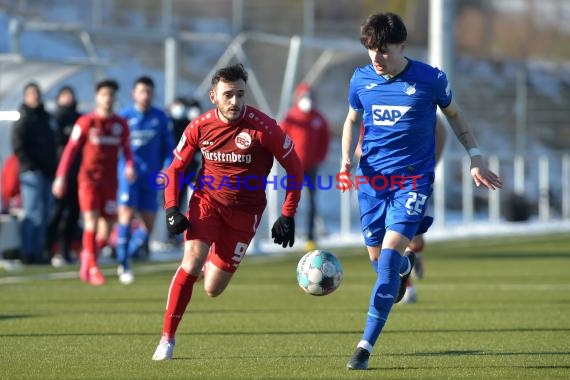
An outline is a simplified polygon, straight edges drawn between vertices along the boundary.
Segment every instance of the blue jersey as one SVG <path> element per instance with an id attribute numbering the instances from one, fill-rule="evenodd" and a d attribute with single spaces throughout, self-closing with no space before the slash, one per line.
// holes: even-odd
<path id="1" fill-rule="evenodd" d="M 371 64 L 356 69 L 350 83 L 349 104 L 352 109 L 363 112 L 364 132 L 359 170 L 363 175 L 372 176 L 376 174 L 389 175 L 420 175 L 433 173 L 435 165 L 435 140 L 436 106 L 447 107 L 451 102 L 452 96 L 445 73 L 424 63 L 408 59 L 407 67 L 398 75 L 388 80 L 375 72 Z"/>
<path id="2" fill-rule="evenodd" d="M 133 105 L 121 111 L 119 115 L 127 120 L 129 126 L 131 147 L 133 154 L 133 158 L 138 178 L 146 177 L 147 175 L 161 170 L 169 166 L 172 160 L 172 154 L 174 147 L 173 137 L 170 126 L 170 120 L 167 114 L 158 108 L 152 107 L 144 113 L 140 111 Z M 124 167 L 124 159 L 119 163 L 120 167 Z"/>

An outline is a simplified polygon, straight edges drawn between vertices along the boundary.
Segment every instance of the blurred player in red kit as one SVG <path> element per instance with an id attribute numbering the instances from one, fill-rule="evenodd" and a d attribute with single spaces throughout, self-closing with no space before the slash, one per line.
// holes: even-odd
<path id="1" fill-rule="evenodd" d="M 205 292 L 211 297 L 216 297 L 224 291 L 244 256 L 249 244 L 255 233 L 266 205 L 265 186 L 271 186 L 267 179 L 275 157 L 287 172 L 287 189 L 280 216 L 273 226 L 272 235 L 276 244 L 293 246 L 295 230 L 294 217 L 300 197 L 299 184 L 303 174 L 302 166 L 294 150 L 294 145 L 290 138 L 283 133 L 275 121 L 260 111 L 245 104 L 247 73 L 240 63 L 220 69 L 213 75 L 209 97 L 215 107 L 192 121 L 187 127 L 174 151 L 174 159 L 167 171 L 169 183 L 165 190 L 165 207 L 168 231 L 175 234 L 185 233 L 184 257 L 172 280 L 169 288 L 161 340 L 153 356 L 153 360 L 172 360 L 175 332 L 191 298 L 194 284 L 203 271 Z M 202 151 L 203 165 L 198 178 L 198 183 L 189 203 L 187 218 L 178 209 L 179 187 L 185 182 L 182 174 L 197 150 Z M 211 179 L 208 183 L 200 184 L 201 179 Z"/>
<path id="2" fill-rule="evenodd" d="M 315 95 L 308 83 L 302 83 L 295 89 L 294 104 L 289 110 L 285 118 L 280 124 L 286 134 L 290 136 L 295 145 L 295 150 L 303 166 L 305 177 L 309 179 L 312 185 L 307 186 L 309 198 L 307 221 L 307 243 L 304 250 L 309 251 L 316 249 L 315 236 L 314 230 L 317 213 L 316 201 L 317 177 L 319 166 L 326 158 L 328 152 L 330 136 L 330 129 L 327 120 L 317 109 Z"/>
<path id="3" fill-rule="evenodd" d="M 116 203 L 117 195 L 117 164 L 121 148 L 127 162 L 124 174 L 127 179 L 134 182 L 135 176 L 129 139 L 129 132 L 127 122 L 113 112 L 113 105 L 118 85 L 114 80 L 104 80 L 96 84 L 95 102 L 97 106 L 94 111 L 79 118 L 73 128 L 71 135 L 60 160 L 52 190 L 55 197 L 60 198 L 66 193 L 66 177 L 78 152 L 82 150 L 82 159 L 79 171 L 78 186 L 79 203 L 84 222 L 83 247 L 80 257 L 80 279 L 95 286 L 104 284 L 105 279 L 97 265 L 97 249 L 96 238 L 106 242 L 108 236 L 97 236 L 97 223 L 100 216 L 109 224 L 115 220 L 117 209 Z M 111 228 L 105 228 L 107 233 Z"/>

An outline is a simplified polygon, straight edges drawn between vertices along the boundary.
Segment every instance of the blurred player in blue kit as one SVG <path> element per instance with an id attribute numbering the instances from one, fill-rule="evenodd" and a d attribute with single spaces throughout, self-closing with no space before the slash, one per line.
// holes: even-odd
<path id="1" fill-rule="evenodd" d="M 150 77 L 142 76 L 135 81 L 132 93 L 134 104 L 121 111 L 120 115 L 127 120 L 130 132 L 130 140 L 136 172 L 138 173 L 137 180 L 133 183 L 128 182 L 124 177 L 119 177 L 117 243 L 116 248 L 119 265 L 118 274 L 120 282 L 127 285 L 134 281 L 134 276 L 130 264 L 130 257 L 134 256 L 138 250 L 147 248 L 149 236 L 153 228 L 158 205 L 158 195 L 156 189 L 149 186 L 148 177 L 168 166 L 172 160 L 172 152 L 174 145 L 170 124 L 170 119 L 166 113 L 152 105 L 154 89 L 154 82 Z M 137 212 L 142 222 L 142 226 L 134 230 L 131 237 L 131 222 Z M 122 158 L 119 162 L 119 174 L 125 163 Z"/>
<path id="2" fill-rule="evenodd" d="M 360 40 L 368 52 L 371 64 L 356 69 L 350 82 L 349 93 L 349 110 L 343 126 L 342 143 L 341 173 L 350 173 L 352 152 L 353 130 L 363 120 L 364 128 L 361 159 L 356 174 L 370 180 L 377 176 L 405 178 L 403 186 L 378 187 L 371 181 L 360 186 L 358 195 L 362 231 L 370 259 L 378 274 L 377 280 L 373 287 L 363 335 L 347 365 L 348 369 L 367 370 L 369 357 L 387 319 L 393 304 L 401 300 L 406 290 L 406 283 L 414 265 L 415 255 L 410 251 L 403 255 L 413 236 L 426 232 L 419 230 L 431 194 L 434 177 L 436 109 L 440 108 L 460 142 L 469 153 L 471 160 L 471 175 L 476 185 L 494 189 L 503 187 L 501 179 L 486 167 L 471 129 L 462 112 L 454 100 L 445 73 L 424 63 L 407 58 L 404 54 L 407 36 L 406 28 L 400 17 L 392 13 L 378 13 L 368 17 L 361 26 Z"/>

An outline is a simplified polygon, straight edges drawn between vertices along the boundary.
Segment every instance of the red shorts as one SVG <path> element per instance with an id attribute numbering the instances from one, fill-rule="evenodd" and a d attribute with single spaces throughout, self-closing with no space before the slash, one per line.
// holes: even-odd
<path id="1" fill-rule="evenodd" d="M 79 205 L 82 212 L 95 211 L 99 212 L 101 217 L 110 218 L 115 218 L 117 214 L 117 190 L 116 186 L 110 186 L 104 183 L 98 184 L 90 182 L 80 182 L 78 192 Z"/>
<path id="2" fill-rule="evenodd" d="M 227 272 L 232 273 L 236 271 L 245 254 L 250 242 L 254 236 L 261 219 L 262 214 L 253 214 L 227 207 L 194 192 L 190 202 L 187 215 L 192 227 L 185 232 L 185 240 L 199 240 L 211 246 L 208 258 L 215 266 Z"/>

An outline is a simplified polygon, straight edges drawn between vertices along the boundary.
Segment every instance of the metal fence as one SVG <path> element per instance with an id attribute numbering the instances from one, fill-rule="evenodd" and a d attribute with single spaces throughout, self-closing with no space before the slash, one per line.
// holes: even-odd
<path id="1" fill-rule="evenodd" d="M 218 31 L 189 31 L 171 25 L 172 7 L 180 3 L 162 2 L 160 26 L 149 31 L 144 24 L 141 29 L 123 28 L 118 21 L 110 26 L 104 15 L 109 12 L 103 0 L 90 2 L 95 9 L 88 27 L 67 24 L 17 20 L 12 23 L 10 45 L 13 53 L 8 58 L 13 65 L 10 77 L 27 64 L 42 63 L 35 67 L 33 75 L 53 74 L 54 64 L 69 68 L 69 72 L 86 69 L 93 72 L 87 83 L 77 82 L 91 98 L 92 81 L 105 74 L 118 75 L 122 81 L 131 82 L 131 76 L 138 74 L 129 65 L 135 59 L 145 61 L 150 53 L 161 66 L 154 68 L 164 86 L 156 92 L 165 104 L 181 91 L 201 99 L 206 96 L 211 69 L 234 60 L 244 61 L 251 72 L 252 102 L 277 118 L 283 114 L 289 102 L 294 83 L 304 80 L 315 84 L 320 107 L 325 110 L 338 135 L 346 109 L 347 84 L 354 66 L 366 63 L 367 58 L 358 42 L 353 39 L 314 37 L 312 32 L 294 36 L 248 31 L 241 23 L 252 15 L 239 13 L 252 4 L 235 0 L 233 11 L 223 15 L 231 23 L 222 22 Z M 491 192 L 473 187 L 468 168 L 469 162 L 457 143 L 451 143 L 442 163 L 438 168 L 434 194 L 435 229 L 445 229 L 452 225 L 467 228 L 477 223 L 506 224 L 515 219 L 544 222 L 570 219 L 570 134 L 566 124 L 570 117 L 568 84 L 570 79 L 567 68 L 534 62 L 494 62 L 462 56 L 457 58 L 453 72 L 455 94 L 473 124 L 480 141 L 488 153 L 489 165 L 506 179 L 505 189 L 499 192 Z M 321 236 L 333 240 L 349 242 L 358 234 L 359 226 L 356 198 L 353 191 L 341 194 L 337 190 L 319 194 Z M 41 33 L 49 35 L 73 37 L 83 53 L 79 58 L 62 57 L 58 60 L 26 57 L 26 33 Z M 269 225 L 278 214 L 282 193 L 268 192 L 268 206 L 257 244 L 269 241 Z M 327 162 L 322 169 L 323 173 L 336 175 L 340 152 L 337 135 Z M 1 100 L 10 99 L 10 105 L 19 96 L 20 88 L 6 88 Z M 427 55 L 425 49 L 411 47 L 409 53 L 411 57 L 422 59 Z M 319 29 L 310 23 L 310 12 L 304 14 L 302 31 Z M 303 234 L 304 219 L 302 206 L 299 213 L 299 234 Z M 46 82 L 53 86 L 65 81 L 63 73 L 56 82 L 53 78 Z M 131 50 L 127 47 L 143 42 L 145 49 Z M 166 233 L 159 227 L 154 237 L 162 240 Z M 513 209 L 518 206 L 526 211 L 514 215 Z M 20 1 L 22 12 L 27 9 L 27 2 Z M 7 141 L 5 131 L 2 127 L 3 144 Z M 3 69 L 2 85 L 8 73 Z"/>

